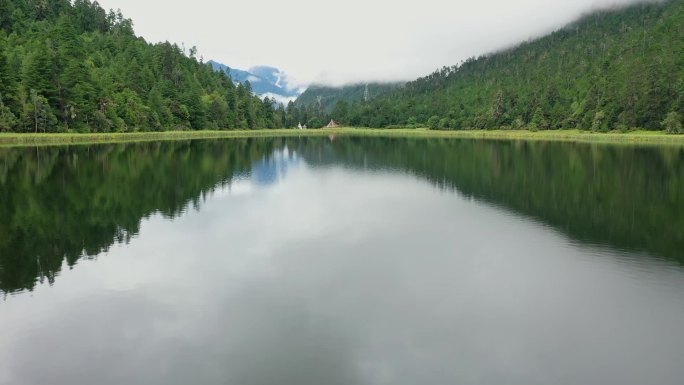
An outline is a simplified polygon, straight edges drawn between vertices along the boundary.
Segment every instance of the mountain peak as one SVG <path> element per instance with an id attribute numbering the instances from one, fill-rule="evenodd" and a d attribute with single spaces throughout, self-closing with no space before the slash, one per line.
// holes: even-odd
<path id="1" fill-rule="evenodd" d="M 289 86 L 286 73 L 275 67 L 263 65 L 253 66 L 248 71 L 232 68 L 226 65 L 210 59 L 208 63 L 213 67 L 215 71 L 225 71 L 236 82 L 243 83 L 248 80 L 252 87 L 253 92 L 259 96 L 272 98 L 281 103 L 286 104 L 290 101 L 293 101 L 304 91 L 299 88 Z"/>

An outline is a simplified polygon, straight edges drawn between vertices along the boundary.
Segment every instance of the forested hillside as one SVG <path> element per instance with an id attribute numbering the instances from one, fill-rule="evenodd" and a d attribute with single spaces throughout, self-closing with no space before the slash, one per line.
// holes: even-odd
<path id="1" fill-rule="evenodd" d="M 196 49 L 185 50 L 172 43 L 149 44 L 134 34 L 132 22 L 118 12 L 106 11 L 90 0 L 1 0 L 0 5 L 0 132 L 113 132 L 179 129 L 221 129 L 294 127 L 300 122 L 313 128 L 322 126 L 331 118 L 348 125 L 378 127 L 423 125 L 436 129 L 490 129 L 497 128 L 625 130 L 636 128 L 681 132 L 684 113 L 684 0 L 638 5 L 622 9 L 597 12 L 547 36 L 505 51 L 470 59 L 452 67 L 447 67 L 405 85 L 369 85 L 370 100 L 364 101 L 365 85 L 331 89 L 314 86 L 286 109 L 267 98 L 263 101 L 253 95 L 249 84 L 234 84 L 224 72 L 216 72 L 195 57 Z"/>
<path id="2" fill-rule="evenodd" d="M 336 87 L 317 85 L 312 85 L 303 93 L 297 99 L 295 103 L 298 107 L 308 107 L 316 105 L 320 102 L 322 108 L 326 113 L 331 113 L 337 102 L 343 101 L 348 103 L 359 102 L 363 101 L 365 96 L 366 84 L 355 84 L 341 87 Z M 403 83 L 371 83 L 367 85 L 369 100 L 375 98 L 386 95 L 400 87 Z"/>
<path id="3" fill-rule="evenodd" d="M 177 45 L 169 43 L 149 44 L 134 34 L 132 22 L 118 12 L 106 11 L 95 2 L 87 0 L 28 0 L 1 0 L 0 5 L 0 131 L 31 132 L 94 132 L 192 129 L 274 128 L 283 126 L 284 109 L 277 109 L 271 99 L 262 100 L 252 95 L 249 85 L 235 85 L 225 73 L 213 71 L 210 65 L 201 63 L 195 56 L 196 49 L 190 49 L 188 55 Z"/>
<path id="4" fill-rule="evenodd" d="M 349 108 L 341 122 L 357 126 L 385 127 L 392 125 L 422 124 L 437 129 L 478 129 L 511 128 L 548 129 L 573 128 L 592 129 L 598 131 L 639 128 L 654 130 L 680 131 L 684 112 L 684 0 L 673 0 L 665 3 L 643 4 L 621 9 L 597 12 L 547 36 L 506 51 L 470 59 L 458 65 L 441 69 L 428 76 L 409 83 L 389 96 L 376 98 Z"/>

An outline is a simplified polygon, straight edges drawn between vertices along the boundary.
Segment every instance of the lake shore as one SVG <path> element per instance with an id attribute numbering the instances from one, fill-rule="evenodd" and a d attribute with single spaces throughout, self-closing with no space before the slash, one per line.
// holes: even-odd
<path id="1" fill-rule="evenodd" d="M 284 129 L 205 131 L 177 131 L 118 133 L 0 133 L 0 146 L 31 146 L 135 142 L 150 141 L 263 137 L 305 137 L 339 135 L 352 136 L 400 137 L 431 138 L 454 138 L 477 139 L 588 142 L 630 144 L 684 145 L 684 135 L 672 135 L 657 131 L 640 131 L 599 133 L 579 130 L 551 130 L 534 132 L 526 130 L 478 130 L 440 131 L 424 129 L 380 129 L 358 128 L 336 128 L 334 129 L 312 129 L 306 130 Z"/>

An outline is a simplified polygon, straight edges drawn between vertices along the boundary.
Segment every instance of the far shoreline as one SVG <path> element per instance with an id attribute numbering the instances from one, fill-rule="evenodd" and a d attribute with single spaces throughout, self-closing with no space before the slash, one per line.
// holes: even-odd
<path id="1" fill-rule="evenodd" d="M 376 129 L 366 128 L 345 128 L 295 130 L 291 129 L 226 130 L 216 131 L 203 130 L 193 131 L 169 131 L 122 133 L 0 133 L 0 146 L 9 147 L 64 145 L 76 145 L 180 140 L 280 137 L 354 136 L 408 138 L 446 138 L 535 141 L 553 141 L 618 144 L 684 145 L 684 135 L 667 134 L 661 131 L 638 131 L 601 133 L 592 131 L 572 130 L 548 130 L 540 131 L 518 130 L 462 130 L 444 131 L 421 128 Z"/>

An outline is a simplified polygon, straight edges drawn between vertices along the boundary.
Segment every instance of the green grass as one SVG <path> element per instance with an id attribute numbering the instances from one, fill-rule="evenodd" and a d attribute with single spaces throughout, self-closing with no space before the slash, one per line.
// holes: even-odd
<path id="1" fill-rule="evenodd" d="M 670 135 L 662 132 L 642 131 L 599 133 L 577 130 L 555 130 L 534 132 L 525 130 L 479 130 L 457 131 L 436 131 L 425 129 L 380 129 L 358 128 L 336 128 L 338 129 L 302 130 L 283 129 L 269 130 L 200 131 L 177 131 L 126 133 L 97 133 L 77 134 L 73 133 L 45 134 L 23 133 L 0 133 L 0 146 L 23 146 L 116 143 L 130 142 L 224 138 L 276 137 L 293 136 L 323 136 L 338 135 L 388 137 L 447 138 L 560 141 L 581 142 L 664 144 L 684 145 L 684 135 Z"/>
<path id="2" fill-rule="evenodd" d="M 366 135 L 412 137 L 458 138 L 479 139 L 524 140 L 557 141 L 582 142 L 627 143 L 643 143 L 666 144 L 684 145 L 684 135 L 675 135 L 667 134 L 661 131 L 648 131 L 642 130 L 638 131 L 601 133 L 581 130 L 550 130 L 533 132 L 528 130 L 471 130 L 449 131 L 439 131 L 424 129 L 389 129 L 385 130 L 365 129 L 342 129 L 341 131 L 353 130 L 354 135 Z"/>
<path id="3" fill-rule="evenodd" d="M 308 130 L 276 129 L 274 130 L 260 130 L 200 131 L 174 131 L 152 132 L 120 133 L 31 133 L 0 133 L 0 146 L 25 146 L 48 145 L 87 144 L 108 143 L 119 143 L 153 141 L 204 139 L 234 138 L 269 137 L 300 136 L 324 136 L 330 134 L 321 130 Z"/>

